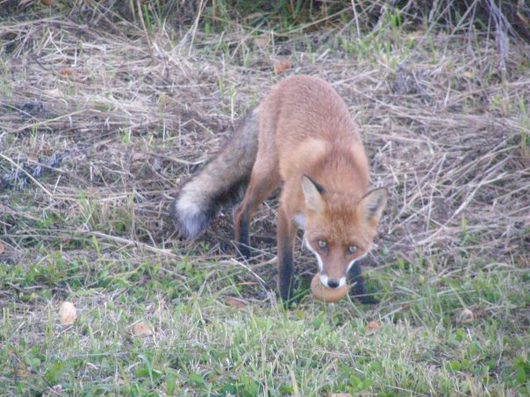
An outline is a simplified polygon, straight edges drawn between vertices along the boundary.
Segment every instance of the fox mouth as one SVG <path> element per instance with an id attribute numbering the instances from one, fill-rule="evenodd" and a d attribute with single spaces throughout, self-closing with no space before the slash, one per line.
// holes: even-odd
<path id="1" fill-rule="evenodd" d="M 338 285 L 333 287 L 329 285 L 330 279 L 329 281 L 329 277 L 325 274 L 321 274 L 320 277 L 320 282 L 324 287 L 328 288 L 332 288 L 334 289 L 343 287 L 346 283 L 346 278 L 345 276 L 341 277 L 338 281 Z"/>

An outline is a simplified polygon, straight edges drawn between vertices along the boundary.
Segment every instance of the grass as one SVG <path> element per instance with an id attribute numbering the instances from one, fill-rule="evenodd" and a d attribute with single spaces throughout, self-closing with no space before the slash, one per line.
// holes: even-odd
<path id="1" fill-rule="evenodd" d="M 44 392 L 71 395 L 115 394 L 120 395 L 321 395 L 333 392 L 360 393 L 382 395 L 508 395 L 527 392 L 528 364 L 528 333 L 522 332 L 518 322 L 528 305 L 528 272 L 520 274 L 509 268 L 498 271 L 479 270 L 467 280 L 459 272 L 442 277 L 419 268 L 390 268 L 388 274 L 373 278 L 381 285 L 382 303 L 372 309 L 350 302 L 329 306 L 313 303 L 308 297 L 296 310 L 285 312 L 276 306 L 249 304 L 241 310 L 226 303 L 226 296 L 240 296 L 242 272 L 218 263 L 218 270 L 204 264 L 199 270 L 166 261 L 130 265 L 128 255 L 92 260 L 85 258 L 63 258 L 57 254 L 43 256 L 41 262 L 24 266 L 12 266 L 2 275 L 3 289 L 13 300 L 3 306 L 3 320 L 0 333 L 3 342 L 2 361 L 10 364 L 2 369 L 1 379 L 10 392 L 30 395 Z M 65 328 L 58 323 L 57 307 L 63 299 L 74 301 L 81 315 L 73 327 Z M 132 325 L 140 321 L 153 325 L 155 334 L 141 338 L 133 336 Z M 476 318 L 468 323 L 460 323 L 459 314 L 470 307 Z M 374 330 L 368 324 L 375 321 L 377 326 Z"/>
<path id="2" fill-rule="evenodd" d="M 182 10 L 183 23 L 177 30 L 163 23 L 164 2 L 128 18 L 107 12 L 103 4 L 69 6 L 59 1 L 52 10 L 33 4 L 24 19 L 5 17 L 0 26 L 0 358 L 0 394 L 31 396 L 149 395 L 200 396 L 324 396 L 340 393 L 363 396 L 530 396 L 530 270 L 528 264 L 529 118 L 530 73 L 527 42 L 512 37 L 507 54 L 500 51 L 494 36 L 475 27 L 466 15 L 444 31 L 428 20 L 414 26 L 408 20 L 410 11 L 389 10 L 374 22 L 368 8 L 358 9 L 359 24 L 347 9 L 333 17 L 335 10 L 288 10 L 291 2 L 283 2 L 281 12 L 228 20 L 232 13 L 225 1 L 200 9 Z M 374 306 L 347 299 L 331 306 L 315 302 L 303 288 L 299 305 L 288 312 L 277 305 L 274 262 L 275 198 L 261 208 L 252 229 L 256 258 L 248 264 L 234 259 L 229 208 L 223 211 L 207 234 L 193 245 L 176 242 L 167 214 L 168 204 L 181 182 L 204 164 L 230 134 L 230 124 L 258 103 L 273 83 L 290 74 L 316 74 L 332 82 L 363 129 L 366 148 L 372 161 L 372 185 L 389 187 L 391 198 L 377 242 L 364 270 L 368 289 L 381 301 Z M 302 282 L 316 270 L 313 257 L 298 249 L 296 263 Z M 63 301 L 74 302 L 78 317 L 73 325 L 61 326 L 59 309 Z M 275 75 L 274 63 L 288 61 L 292 69 Z"/>

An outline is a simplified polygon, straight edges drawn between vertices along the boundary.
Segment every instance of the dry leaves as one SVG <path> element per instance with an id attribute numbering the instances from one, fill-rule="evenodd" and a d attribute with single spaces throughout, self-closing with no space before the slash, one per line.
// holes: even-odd
<path id="1" fill-rule="evenodd" d="M 233 297 L 228 297 L 225 299 L 225 303 L 237 309 L 243 309 L 247 306 L 248 302 L 242 299 Z"/>
<path id="2" fill-rule="evenodd" d="M 270 43 L 271 41 L 271 37 L 267 35 L 268 36 L 263 35 L 265 36 L 259 36 L 254 38 L 254 44 L 259 48 L 265 49 Z"/>
<path id="3" fill-rule="evenodd" d="M 61 304 L 59 311 L 60 317 L 60 321 L 63 326 L 66 326 L 71 325 L 76 321 L 77 317 L 77 312 L 75 307 L 73 303 L 66 301 Z"/>
<path id="4" fill-rule="evenodd" d="M 154 330 L 152 326 L 148 324 L 143 322 L 138 322 L 140 323 L 136 323 L 133 327 L 133 336 L 139 337 L 143 337 L 152 335 L 154 334 Z"/>
<path id="5" fill-rule="evenodd" d="M 59 74 L 66 77 L 70 77 L 74 75 L 75 73 L 75 71 L 71 68 L 63 68 L 59 70 L 58 73 Z"/>
<path id="6" fill-rule="evenodd" d="M 465 308 L 457 315 L 456 320 L 457 324 L 468 324 L 473 322 L 474 320 L 474 312 L 469 309 Z"/>
<path id="7" fill-rule="evenodd" d="M 277 60 L 276 62 L 275 60 L 273 67 L 275 74 L 280 74 L 284 73 L 292 68 L 292 64 L 291 61 L 287 60 Z"/>
<path id="8" fill-rule="evenodd" d="M 381 323 L 377 321 L 371 321 L 367 323 L 366 328 L 367 331 L 372 331 L 372 332 L 377 330 L 381 327 Z"/>
<path id="9" fill-rule="evenodd" d="M 0 254 L 2 254 L 5 250 L 5 246 L 0 240 Z"/>
<path id="10" fill-rule="evenodd" d="M 43 93 L 46 97 L 47 96 L 54 98 L 60 98 L 64 97 L 64 95 L 60 89 L 56 88 L 53 89 L 45 90 L 44 89 Z"/>

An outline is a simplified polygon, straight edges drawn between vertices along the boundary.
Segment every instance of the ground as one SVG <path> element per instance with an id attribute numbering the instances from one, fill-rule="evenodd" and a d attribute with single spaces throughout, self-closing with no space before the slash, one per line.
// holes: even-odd
<path id="1" fill-rule="evenodd" d="M 284 35 L 236 24 L 227 26 L 223 34 L 197 22 L 176 28 L 143 20 L 110 22 L 103 17 L 84 23 L 71 14 L 44 10 L 31 17 L 4 20 L 0 26 L 0 363 L 0 391 L 6 395 L 36 395 L 321 396 L 339 392 L 365 396 L 426 395 L 518 396 L 530 394 L 530 272 L 528 267 L 530 182 L 530 66 L 528 44 L 512 38 L 506 54 L 499 50 L 497 37 L 469 29 L 448 33 L 419 26 L 407 30 L 391 15 L 362 36 L 353 23 L 323 24 L 316 29 L 295 29 Z M 350 298 L 330 305 L 315 302 L 304 288 L 296 308 L 286 311 L 277 303 L 275 283 L 275 197 L 262 207 L 251 228 L 256 254 L 249 263 L 234 257 L 230 208 L 224 208 L 208 232 L 194 244 L 176 240 L 167 209 L 180 184 L 207 161 L 231 134 L 231 125 L 257 103 L 277 80 L 298 74 L 317 75 L 331 82 L 344 98 L 361 129 L 372 167 L 372 186 L 387 186 L 391 195 L 373 252 L 364 265 L 365 282 L 379 304 L 366 306 Z M 298 246 L 297 269 L 306 278 L 316 271 L 315 259 Z M 59 309 L 65 300 L 74 303 L 78 317 L 72 325 L 62 325 Z"/>

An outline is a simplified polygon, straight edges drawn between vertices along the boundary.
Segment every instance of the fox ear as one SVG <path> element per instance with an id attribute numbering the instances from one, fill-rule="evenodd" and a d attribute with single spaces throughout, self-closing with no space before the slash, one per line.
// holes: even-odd
<path id="1" fill-rule="evenodd" d="M 358 205 L 360 212 L 364 217 L 366 222 L 378 224 L 381 217 L 383 211 L 386 205 L 387 199 L 388 194 L 386 188 L 381 188 L 370 191 L 366 194 L 361 200 Z"/>
<path id="2" fill-rule="evenodd" d="M 323 200 L 321 194 L 325 191 L 320 185 L 313 181 L 308 177 L 304 175 L 301 180 L 305 201 L 307 208 L 313 211 L 320 211 L 323 206 Z"/>

